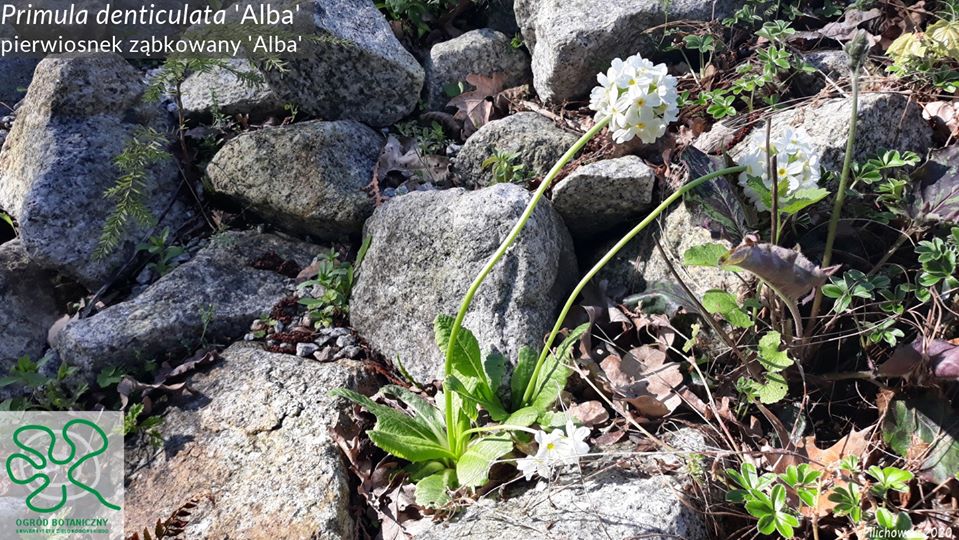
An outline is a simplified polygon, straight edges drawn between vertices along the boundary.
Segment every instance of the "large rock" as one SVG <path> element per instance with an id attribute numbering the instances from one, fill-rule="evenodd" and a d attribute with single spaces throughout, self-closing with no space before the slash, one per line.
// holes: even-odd
<path id="1" fill-rule="evenodd" d="M 364 221 L 372 212 L 374 204 L 363 188 L 369 184 L 383 143 L 382 136 L 364 125 L 353 121 L 322 122 L 314 121 L 248 132 L 230 140 L 215 156 L 206 169 L 215 191 L 226 196 L 270 222 L 292 231 L 308 234 L 325 239 L 336 239 L 360 232 Z"/>
<path id="2" fill-rule="evenodd" d="M 248 114 L 257 119 L 266 117 L 270 114 L 281 111 L 283 106 L 282 102 L 265 80 L 258 84 L 252 85 L 236 76 L 233 71 L 260 73 L 247 59 L 229 59 L 230 69 L 220 68 L 205 72 L 195 73 L 187 77 L 181 86 L 181 96 L 184 112 L 190 115 L 209 115 L 216 111 L 225 115 Z"/>
<path id="3" fill-rule="evenodd" d="M 254 319 L 266 313 L 290 292 L 292 279 L 276 271 L 279 265 L 265 264 L 269 268 L 257 269 L 268 257 L 295 261 L 288 273 L 307 265 L 319 249 L 315 246 L 251 232 L 228 232 L 212 237 L 209 245 L 188 262 L 171 271 L 133 299 L 110 307 L 92 317 L 72 322 L 59 333 L 55 345 L 63 361 L 80 368 L 83 374 L 90 375 L 105 367 L 116 366 L 135 367 L 137 362 L 146 361 L 161 355 L 200 345 L 201 339 L 217 342 L 242 335 Z"/>
<path id="4" fill-rule="evenodd" d="M 517 163 L 524 165 L 526 172 L 535 176 L 544 175 L 564 153 L 571 146 L 575 143 L 578 137 L 559 128 L 550 120 L 534 112 L 522 112 L 486 124 L 468 139 L 453 161 L 454 171 L 462 184 L 470 187 L 485 186 L 492 183 L 492 171 L 483 167 L 483 162 L 498 151 L 518 153 Z"/>
<path id="5" fill-rule="evenodd" d="M 13 240 L 0 246 L 0 303 L 3 307 L 0 311 L 0 334 L 3 338 L 0 342 L 0 374 L 6 374 L 21 356 L 28 356 L 35 361 L 39 359 L 47 345 L 47 334 L 50 327 L 59 316 L 60 311 L 53 293 L 53 287 L 48 274 L 29 260 L 19 240 Z"/>
<path id="6" fill-rule="evenodd" d="M 887 150 L 912 151 L 924 155 L 932 143 L 932 130 L 922 116 L 922 109 L 910 100 L 909 95 L 876 93 L 860 95 L 854 159 L 861 163 Z M 817 104 L 783 111 L 772 115 L 772 136 L 777 137 L 784 129 L 801 127 L 809 134 L 814 150 L 820 154 L 822 167 L 837 172 L 841 170 L 847 140 L 851 109 L 851 101 L 844 98 L 826 100 Z M 749 142 L 747 138 L 735 146 L 730 153 L 735 158 L 748 150 Z"/>
<path id="7" fill-rule="evenodd" d="M 559 212 L 574 237 L 583 238 L 608 230 L 621 224 L 633 221 L 644 216 L 651 203 L 656 176 L 654 171 L 637 156 L 626 156 L 619 158 L 599 161 L 578 168 L 554 187 L 552 200 L 555 209 Z"/>
<path id="8" fill-rule="evenodd" d="M 253 345 L 235 344 L 223 352 L 223 360 L 208 372 L 193 374 L 189 381 L 190 393 L 169 408 L 159 429 L 164 441 L 161 452 L 145 448 L 138 453 L 147 454 L 127 480 L 125 520 L 128 535 L 165 517 L 194 496 L 211 494 L 215 503 L 202 498 L 183 534 L 185 538 L 304 539 L 352 539 L 354 528 L 349 506 L 350 492 L 348 471 L 328 430 L 351 419 L 342 412 L 341 403 L 327 394 L 332 388 L 347 387 L 363 391 L 370 378 L 356 361 L 320 363 L 291 356 L 265 352 Z"/>
<path id="9" fill-rule="evenodd" d="M 611 60 L 617 57 L 623 58 L 638 53 L 646 57 L 661 55 L 662 30 L 646 31 L 665 22 L 682 20 L 703 21 L 716 20 L 729 13 L 736 3 L 730 0 L 674 0 L 667 2 L 657 0 L 515 0 L 515 15 L 526 43 L 532 52 L 532 67 L 535 89 L 542 99 L 554 102 L 585 96 L 596 83 L 596 74 L 607 70 Z"/>
<path id="10" fill-rule="evenodd" d="M 456 189 L 434 192 L 417 192 L 395 198 L 376 210 L 363 231 L 372 238 L 351 298 L 351 322 L 358 332 L 391 360 L 399 359 L 418 380 L 429 380 L 438 375 L 444 359 L 433 338 L 433 321 L 437 314 L 455 314 L 470 283 L 514 225 L 532 195 L 517 185 L 502 184 L 473 192 Z M 495 348 L 514 361 L 521 345 L 538 346 L 551 326 L 559 304 L 578 275 L 570 238 L 565 226 L 547 201 L 542 202 L 513 246 L 479 289 L 464 325 L 476 334 L 483 351 Z"/>
<path id="11" fill-rule="evenodd" d="M 145 104 L 142 99 L 144 88 L 140 73 L 117 55 L 97 55 L 68 58 L 48 58 L 38 64 L 33 82 L 18 111 L 18 117 L 4 144 L 0 160 L 0 207 L 18 219 L 23 244 L 30 257 L 43 266 L 71 276 L 90 288 L 96 288 L 133 254 L 146 229 L 133 222 L 121 235 L 119 246 L 110 255 L 96 260 L 92 258 L 106 220 L 114 208 L 113 202 L 104 199 L 104 191 L 115 185 L 122 173 L 113 161 L 127 147 L 137 131 L 145 126 L 166 134 L 173 129 L 169 115 L 158 106 Z M 142 195 L 150 212 L 157 218 L 172 203 L 180 180 L 174 160 L 170 157 L 149 168 L 150 176 Z M 166 222 L 176 223 L 183 220 L 183 208 L 175 203 L 166 215 Z"/>
<path id="12" fill-rule="evenodd" d="M 530 60 L 526 53 L 511 46 L 511 38 L 498 31 L 490 29 L 480 29 L 467 32 L 456 38 L 436 44 L 431 48 L 425 64 L 426 81 L 424 92 L 427 107 L 432 110 L 442 109 L 450 99 L 443 89 L 448 85 L 465 81 L 468 75 L 492 76 L 499 73 L 504 79 L 505 88 L 521 85 L 528 78 L 530 69 Z"/>
<path id="13" fill-rule="evenodd" d="M 300 53 L 287 61 L 284 70 L 269 70 L 262 72 L 270 86 L 282 102 L 296 104 L 301 111 L 329 120 L 354 119 L 377 127 L 391 125 L 412 112 L 419 99 L 424 79 L 423 69 L 395 37 L 387 21 L 370 0 L 314 0 L 303 7 L 307 10 L 312 9 L 317 39 L 302 44 Z M 288 0 L 289 8 L 296 3 Z"/>
<path id="14" fill-rule="evenodd" d="M 729 242 L 712 238 L 710 233 L 689 213 L 685 204 L 677 203 L 659 219 L 628 244 L 601 271 L 596 279 L 608 281 L 607 290 L 617 299 L 648 290 L 656 290 L 682 295 L 667 264 L 656 247 L 658 241 L 687 286 L 700 298 L 709 289 L 721 289 L 736 294 L 744 290 L 745 283 L 736 273 L 712 267 L 687 267 L 682 264 L 684 254 L 689 248 L 709 243 L 718 243 L 729 249 L 734 246 Z M 605 251 L 598 253 L 594 257 L 597 261 Z"/>
<path id="15" fill-rule="evenodd" d="M 417 536 L 418 540 L 444 540 L 448 539 L 493 540 L 520 538 L 532 540 L 560 539 L 569 540 L 592 540 L 598 538 L 624 539 L 628 538 L 704 540 L 708 537 L 702 516 L 682 501 L 683 482 L 674 477 L 660 475 L 647 478 L 611 467 L 594 474 L 586 474 L 551 484 L 541 491 L 530 490 L 517 497 L 504 501 L 495 501 L 488 497 L 468 507 L 462 515 L 436 525 L 424 534 Z"/>

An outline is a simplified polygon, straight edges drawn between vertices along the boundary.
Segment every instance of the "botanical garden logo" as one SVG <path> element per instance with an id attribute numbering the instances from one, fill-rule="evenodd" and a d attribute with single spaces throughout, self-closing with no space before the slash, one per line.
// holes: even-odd
<path id="1" fill-rule="evenodd" d="M 122 415 L 117 412 L 0 412 L 0 455 L 4 468 L 0 478 L 0 497 L 7 500 L 8 504 L 0 506 L 0 530 L 15 532 L 18 538 L 123 538 L 123 454 Z"/>

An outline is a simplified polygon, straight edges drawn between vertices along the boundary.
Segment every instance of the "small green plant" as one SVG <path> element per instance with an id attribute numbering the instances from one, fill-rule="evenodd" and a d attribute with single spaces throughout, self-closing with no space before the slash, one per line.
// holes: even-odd
<path id="1" fill-rule="evenodd" d="M 836 504 L 833 513 L 838 517 L 847 516 L 853 524 L 859 523 L 862 519 L 862 496 L 859 485 L 855 483 L 850 483 L 844 486 L 838 486 L 828 495 L 828 500 Z"/>
<path id="2" fill-rule="evenodd" d="M 889 491 L 906 492 L 910 491 L 908 485 L 914 477 L 913 473 L 894 467 L 887 467 L 881 468 L 877 466 L 872 466 L 867 470 L 867 474 L 875 480 L 870 490 L 873 494 L 883 499 Z"/>
<path id="3" fill-rule="evenodd" d="M 62 362 L 52 379 L 42 374 L 47 363 L 51 361 L 51 356 L 45 356 L 35 363 L 27 356 L 22 356 L 10 370 L 8 375 L 0 379 L 0 388 L 12 385 L 20 385 L 29 392 L 28 397 L 9 399 L 0 404 L 0 410 L 48 410 L 53 411 L 78 409 L 78 399 L 88 390 L 88 384 L 72 379 L 79 369 Z"/>
<path id="4" fill-rule="evenodd" d="M 436 24 L 440 17 L 457 3 L 453 0 L 382 0 L 375 3 L 377 8 L 386 13 L 388 19 L 399 22 L 406 27 L 416 32 L 417 36 L 421 38 L 430 32 L 432 24 Z"/>
<path id="5" fill-rule="evenodd" d="M 484 170 L 491 169 L 493 183 L 521 183 L 527 180 L 526 170 L 524 164 L 517 163 L 519 153 L 500 150 L 496 150 L 493 154 L 483 161 L 482 166 Z"/>
<path id="6" fill-rule="evenodd" d="M 8 225 L 12 232 L 15 237 L 17 236 L 17 229 L 15 225 L 12 217 L 8 214 L 6 212 L 0 211 L 0 221 Z"/>
<path id="7" fill-rule="evenodd" d="M 299 303 L 305 306 L 310 317 L 316 328 L 328 327 L 333 325 L 336 321 L 344 319 L 349 314 L 349 299 L 355 279 L 354 265 L 348 262 L 340 262 L 335 251 L 330 250 L 319 262 L 315 278 L 305 281 L 298 286 L 301 296 Z"/>
<path id="8" fill-rule="evenodd" d="M 125 436 L 136 434 L 143 434 L 151 446 L 155 448 L 163 447 L 163 437 L 159 430 L 159 426 L 164 422 L 162 416 L 148 416 L 141 421 L 139 417 L 143 414 L 144 406 L 141 402 L 136 404 L 131 405 L 124 415 L 123 432 Z"/>
<path id="9" fill-rule="evenodd" d="M 444 155 L 446 146 L 450 143 L 443 128 L 438 122 L 433 121 L 427 126 L 423 126 L 415 121 L 397 123 L 395 127 L 398 133 L 404 137 L 415 139 L 422 156 L 433 155 Z"/>
<path id="10" fill-rule="evenodd" d="M 174 268 L 173 261 L 186 251 L 180 246 L 174 245 L 170 245 L 170 232 L 169 227 L 165 227 L 161 233 L 152 236 L 144 243 L 139 244 L 136 251 L 146 253 L 150 256 L 152 260 L 147 267 L 153 271 L 159 276 L 163 276 Z"/>
<path id="11" fill-rule="evenodd" d="M 907 512 L 893 512 L 885 508 L 881 507 L 876 509 L 875 514 L 875 525 L 870 529 L 869 540 L 881 540 L 893 538 L 899 538 L 907 540 L 924 540 L 928 537 L 923 533 L 914 529 L 912 521 Z"/>
<path id="12" fill-rule="evenodd" d="M 727 492 L 726 499 L 731 502 L 741 503 L 749 514 L 758 520 L 757 529 L 760 533 L 768 535 L 777 532 L 785 538 L 791 538 L 794 534 L 794 529 L 800 525 L 796 509 L 791 508 L 787 501 L 786 487 L 777 481 L 781 480 L 787 484 L 791 481 L 802 489 L 806 489 L 806 483 L 813 485 L 818 477 L 815 472 L 805 469 L 801 472 L 795 467 L 778 477 L 770 473 L 759 476 L 754 465 L 744 462 L 738 471 L 734 469 L 727 469 L 726 474 L 739 488 Z M 806 504 L 805 499 L 801 498 L 802 504 Z"/>

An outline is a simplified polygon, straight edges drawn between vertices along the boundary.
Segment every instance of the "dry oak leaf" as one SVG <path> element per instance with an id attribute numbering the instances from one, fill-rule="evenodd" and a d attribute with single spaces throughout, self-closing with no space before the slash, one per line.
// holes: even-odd
<path id="1" fill-rule="evenodd" d="M 493 98 L 504 89 L 506 77 L 503 73 L 495 73 L 488 77 L 475 74 L 466 76 L 466 82 L 475 88 L 472 90 L 463 92 L 449 101 L 447 106 L 454 107 L 458 110 L 453 117 L 463 123 L 462 133 L 463 139 L 467 138 L 484 125 L 489 122 L 494 108 Z"/>
<path id="2" fill-rule="evenodd" d="M 666 416 L 675 410 L 683 402 L 677 390 L 683 385 L 683 376 L 678 363 L 666 361 L 666 354 L 660 350 L 647 345 L 630 350 L 625 356 L 611 355 L 605 358 L 600 365 L 618 397 L 625 400 L 643 416 L 656 418 Z"/>
<path id="3" fill-rule="evenodd" d="M 810 467 L 816 470 L 828 472 L 837 469 L 843 458 L 850 455 L 858 456 L 860 463 L 865 462 L 869 443 L 867 436 L 872 429 L 867 428 L 859 431 L 853 431 L 828 448 L 824 449 L 817 448 L 815 436 L 805 437 L 805 450 L 808 457 Z M 803 514 L 811 517 L 814 513 L 820 516 L 827 515 L 837 504 L 828 500 L 829 492 L 824 491 L 820 493 L 815 510 L 807 506 L 802 509 Z M 834 487 L 841 487 L 848 483 L 838 478 L 834 483 Z"/>

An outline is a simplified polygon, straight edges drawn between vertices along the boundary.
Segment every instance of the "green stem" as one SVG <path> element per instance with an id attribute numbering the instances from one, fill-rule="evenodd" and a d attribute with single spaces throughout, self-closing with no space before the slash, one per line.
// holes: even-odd
<path id="1" fill-rule="evenodd" d="M 451 329 L 445 358 L 444 375 L 447 376 L 451 374 L 452 351 L 465 317 L 477 290 L 519 235 L 547 190 L 561 171 L 586 144 L 606 127 L 610 119 L 605 119 L 596 124 L 573 144 L 546 175 L 521 216 L 497 250 L 473 281 L 464 297 Z M 444 388 L 445 407 L 448 441 L 451 449 L 455 449 L 460 435 L 455 428 L 452 392 Z"/>
<path id="2" fill-rule="evenodd" d="M 721 176 L 743 172 L 746 167 L 740 166 L 725 168 L 698 178 L 684 185 L 669 196 L 607 252 L 580 281 L 571 293 L 546 341 L 529 381 L 523 397 L 523 403 L 530 403 L 540 372 L 553 343 L 557 337 L 568 314 L 581 292 L 586 286 L 612 258 L 616 256 L 632 239 L 642 231 L 666 209 L 690 190 L 708 181 Z"/>
<path id="3" fill-rule="evenodd" d="M 859 70 L 854 68 L 851 78 L 851 118 L 840 181 L 836 195 L 830 220 L 821 266 L 826 267 L 830 266 L 832 254 L 842 208 L 845 200 L 851 169 L 857 130 L 859 86 Z M 823 297 L 821 288 L 817 288 L 806 329 L 806 335 L 811 335 L 811 331 L 820 312 Z"/>

